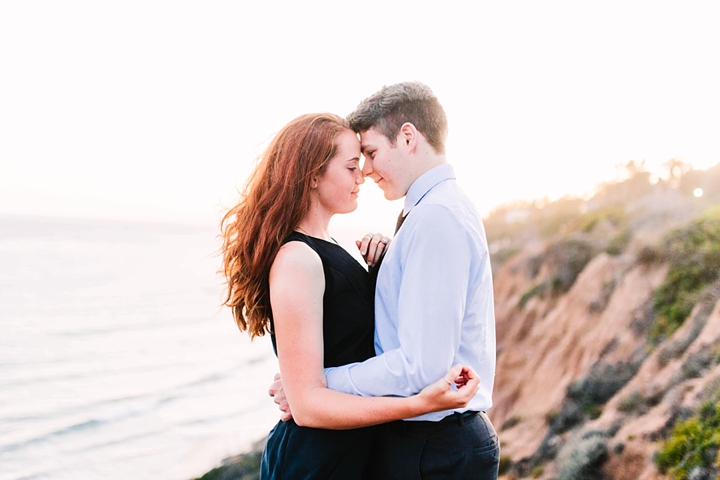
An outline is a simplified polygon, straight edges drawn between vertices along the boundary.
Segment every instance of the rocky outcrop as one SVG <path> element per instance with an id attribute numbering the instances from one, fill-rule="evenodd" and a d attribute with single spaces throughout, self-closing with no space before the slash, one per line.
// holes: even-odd
<path id="1" fill-rule="evenodd" d="M 265 438 L 254 444 L 248 452 L 229 457 L 223 460 L 221 465 L 211 470 L 195 480 L 258 480 L 260 476 L 260 465 L 263 448 L 265 443 Z"/>
<path id="2" fill-rule="evenodd" d="M 503 478 L 608 479 L 713 478 L 720 474 L 720 457 L 712 442 L 699 453 L 703 466 L 687 467 L 689 452 L 677 467 L 660 466 L 656 458 L 680 423 L 698 416 L 703 404 L 709 402 L 720 412 L 720 217 L 716 207 L 699 214 L 696 206 L 682 220 L 676 201 L 664 204 L 674 213 L 670 217 L 658 201 L 642 197 L 627 208 L 642 212 L 613 224 L 605 217 L 583 230 L 581 221 L 575 219 L 575 229 L 563 229 L 557 235 L 519 247 L 494 270 L 498 354 L 493 408 L 488 413 L 500 435 Z M 620 248 L 609 248 L 621 233 L 628 239 Z M 672 218 L 672 222 L 661 228 L 663 218 Z"/>

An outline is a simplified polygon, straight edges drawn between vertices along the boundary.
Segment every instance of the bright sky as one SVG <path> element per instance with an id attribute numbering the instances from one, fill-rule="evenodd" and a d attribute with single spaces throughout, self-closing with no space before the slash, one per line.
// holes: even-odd
<path id="1" fill-rule="evenodd" d="M 702 169 L 720 162 L 720 8 L 716 2 L 574 2 L 382 1 L 344 2 L 136 1 L 108 2 L 67 0 L 1 2 L 0 16 L 0 212 L 213 223 L 243 183 L 262 144 L 287 121 L 307 111 L 330 111 L 344 115 L 383 85 L 405 80 L 422 80 L 434 90 L 445 107 L 450 121 L 449 159 L 482 213 L 507 201 L 583 193 L 615 175 L 614 165 L 634 159 L 656 166 L 676 156 Z M 340 221 L 391 226 L 401 204 L 387 205 L 370 180 L 361 191 L 359 210 Z"/>

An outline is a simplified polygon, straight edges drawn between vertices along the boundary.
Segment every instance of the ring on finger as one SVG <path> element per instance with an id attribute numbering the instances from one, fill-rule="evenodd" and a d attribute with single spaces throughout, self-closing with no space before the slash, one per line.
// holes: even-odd
<path id="1" fill-rule="evenodd" d="M 382 243 L 387 245 L 388 241 L 387 239 L 383 238 L 382 239 L 378 240 Z"/>

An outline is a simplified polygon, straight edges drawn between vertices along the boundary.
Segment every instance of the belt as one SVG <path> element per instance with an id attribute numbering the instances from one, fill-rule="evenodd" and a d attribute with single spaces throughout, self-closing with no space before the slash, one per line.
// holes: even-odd
<path id="1" fill-rule="evenodd" d="M 469 410 L 461 413 L 457 412 L 451 414 L 438 421 L 401 421 L 391 422 L 388 426 L 394 430 L 400 430 L 404 432 L 422 430 L 430 430 L 456 422 L 463 427 L 466 421 L 480 414 L 482 412 Z"/>
<path id="2" fill-rule="evenodd" d="M 455 412 L 445 417 L 437 423 L 441 424 L 456 421 L 461 425 L 463 425 L 465 420 L 469 419 L 476 416 L 481 412 L 475 411 L 470 410 L 461 413 L 459 412 Z"/>

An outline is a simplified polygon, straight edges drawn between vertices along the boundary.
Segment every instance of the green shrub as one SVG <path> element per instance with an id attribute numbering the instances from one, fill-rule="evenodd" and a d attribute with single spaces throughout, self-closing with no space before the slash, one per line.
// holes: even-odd
<path id="1" fill-rule="evenodd" d="M 672 360 L 680 357 L 699 335 L 703 329 L 714 305 L 714 301 L 705 301 L 701 300 L 702 306 L 698 313 L 693 320 L 693 325 L 689 332 L 685 337 L 677 339 L 663 347 L 658 354 L 658 363 L 662 368 Z"/>
<path id="2" fill-rule="evenodd" d="M 519 424 L 522 420 L 522 416 L 517 414 L 511 417 L 504 422 L 501 427 L 501 430 L 503 430 L 511 428 Z"/>
<path id="3" fill-rule="evenodd" d="M 720 463 L 717 455 L 720 450 L 720 404 L 716 401 L 709 401 L 702 404 L 697 415 L 676 425 L 667 441 L 663 445 L 660 451 L 655 457 L 655 461 L 661 472 L 667 473 L 674 479 L 682 480 L 690 478 L 692 471 L 694 477 L 709 478 L 713 473 L 717 476 Z"/>
<path id="4" fill-rule="evenodd" d="M 527 271 L 528 278 L 533 279 L 537 276 L 543 263 L 544 258 L 542 254 L 538 254 L 531 257 L 525 262 Z"/>
<path id="5" fill-rule="evenodd" d="M 592 301 L 589 305 L 588 310 L 592 313 L 601 313 L 606 307 L 616 287 L 617 283 L 618 282 L 614 279 L 603 283 L 603 287 L 601 292 L 597 299 Z"/>
<path id="6" fill-rule="evenodd" d="M 575 480 L 580 479 L 587 480 L 603 478 L 601 470 L 602 464 L 608 459 L 608 447 L 606 439 L 600 435 L 587 435 L 579 441 L 574 443 L 572 448 L 559 457 L 558 476 L 558 480 Z"/>
<path id="7" fill-rule="evenodd" d="M 620 399 L 618 406 L 618 411 L 625 413 L 632 413 L 641 411 L 641 410 L 645 404 L 645 400 L 641 392 L 634 390 L 629 394 Z"/>
<path id="8" fill-rule="evenodd" d="M 520 299 L 518 304 L 521 309 L 524 308 L 528 301 L 535 296 L 544 294 L 547 289 L 546 283 L 541 283 L 534 286 L 522 295 Z"/>
<path id="9" fill-rule="evenodd" d="M 591 233 L 600 222 L 607 221 L 614 226 L 617 227 L 624 223 L 625 223 L 625 213 L 623 207 L 607 207 L 601 209 L 588 212 L 582 215 L 577 222 L 577 230 L 587 233 Z"/>
<path id="10" fill-rule="evenodd" d="M 580 273 L 593 257 L 594 253 L 592 245 L 586 241 L 578 239 L 565 239 L 554 243 L 546 251 L 545 257 L 552 267 L 551 286 L 553 293 L 563 293 L 568 291 L 572 286 Z"/>
<path id="11" fill-rule="evenodd" d="M 633 317 L 630 323 L 630 328 L 635 337 L 639 339 L 642 338 L 647 339 L 649 331 L 656 320 L 657 315 L 653 305 L 652 297 L 648 299 L 636 308 L 633 312 Z"/>
<path id="12" fill-rule="evenodd" d="M 628 228 L 624 228 L 610 240 L 604 251 L 610 255 L 615 256 L 622 254 L 630 242 L 632 237 L 632 233 Z"/>
<path id="13" fill-rule="evenodd" d="M 263 447 L 266 440 L 263 440 L 255 443 L 249 452 L 224 459 L 222 465 L 211 470 L 195 480 L 258 480 L 260 475 L 260 467 Z"/>
<path id="14" fill-rule="evenodd" d="M 647 266 L 653 264 L 657 262 L 661 259 L 660 254 L 657 249 L 649 246 L 645 246 L 637 253 L 637 262 L 641 265 Z"/>
<path id="15" fill-rule="evenodd" d="M 584 405 L 583 412 L 588 415 L 591 419 L 595 419 L 600 417 L 602 413 L 602 409 L 599 405 L 592 403 Z"/>
<path id="16" fill-rule="evenodd" d="M 499 464 L 499 472 L 498 470 L 499 475 L 503 475 L 509 471 L 512 465 L 512 461 L 510 457 L 505 455 L 501 455 L 500 457 Z"/>
<path id="17" fill-rule="evenodd" d="M 633 377 L 641 365 L 641 361 L 629 362 L 622 361 L 612 364 L 607 363 L 603 361 L 598 361 L 590 370 L 586 377 L 569 385 L 567 394 L 572 398 L 580 400 L 584 404 L 592 404 L 601 405 L 608 401 L 618 391 Z"/>
<path id="18" fill-rule="evenodd" d="M 509 247 L 498 250 L 497 252 L 490 255 L 493 271 L 497 271 L 505 262 L 514 256 L 522 250 L 518 247 Z"/>
<path id="19" fill-rule="evenodd" d="M 550 430 L 556 433 L 562 433 L 584 422 L 589 418 L 593 419 L 599 417 L 602 412 L 601 407 L 613 396 L 635 375 L 645 357 L 641 356 L 633 361 L 609 364 L 601 360 L 594 364 L 586 376 L 570 384 L 567 389 L 565 398 L 561 410 L 548 418 Z"/>
<path id="20" fill-rule="evenodd" d="M 594 256 L 594 250 L 591 244 L 586 240 L 574 238 L 565 238 L 557 241 L 549 245 L 544 252 L 527 260 L 526 265 L 529 278 L 535 278 L 544 264 L 548 266 L 549 280 L 543 284 L 537 285 L 526 293 L 521 300 L 521 309 L 529 298 L 539 293 L 545 293 L 547 288 L 553 294 L 565 293 L 571 288 L 579 274 Z"/>
<path id="21" fill-rule="evenodd" d="M 567 399 L 559 412 L 554 412 L 547 417 L 549 424 L 550 432 L 562 433 L 572 428 L 581 423 L 585 419 L 582 406 L 578 401 L 571 399 Z"/>
<path id="22" fill-rule="evenodd" d="M 673 230 L 664 238 L 661 256 L 671 263 L 666 279 L 654 294 L 654 307 L 659 315 L 650 333 L 651 339 L 656 340 L 667 337 L 680 327 L 689 315 L 693 307 L 701 297 L 704 288 L 716 280 L 720 271 L 720 214 L 716 211 L 705 215 L 685 228 Z"/>
<path id="23" fill-rule="evenodd" d="M 697 397 L 700 401 L 704 402 L 709 401 L 720 401 L 720 377 L 716 377 L 709 381 L 698 394 Z"/>
<path id="24" fill-rule="evenodd" d="M 705 371 L 716 366 L 720 363 L 720 342 L 717 342 L 712 345 L 708 346 L 697 351 L 687 357 L 681 368 L 682 379 L 700 378 Z"/>

